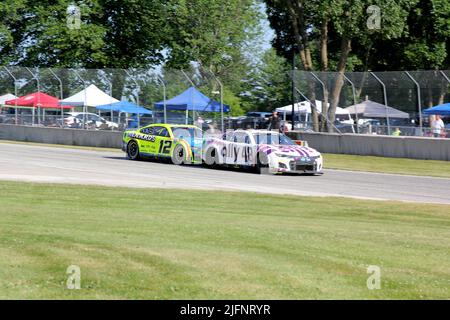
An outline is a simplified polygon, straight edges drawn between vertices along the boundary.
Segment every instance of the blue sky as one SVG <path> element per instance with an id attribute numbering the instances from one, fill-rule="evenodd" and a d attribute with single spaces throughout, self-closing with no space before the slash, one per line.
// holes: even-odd
<path id="1" fill-rule="evenodd" d="M 274 31 L 270 26 L 270 24 L 267 18 L 266 11 L 266 7 L 265 3 L 261 3 L 261 12 L 262 12 L 264 16 L 261 20 L 261 24 L 264 31 L 263 48 L 265 50 L 269 49 L 271 46 L 271 41 L 274 37 L 275 35 Z"/>

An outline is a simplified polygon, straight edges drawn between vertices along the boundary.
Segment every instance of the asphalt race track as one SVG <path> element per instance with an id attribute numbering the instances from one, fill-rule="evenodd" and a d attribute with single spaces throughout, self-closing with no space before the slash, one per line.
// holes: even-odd
<path id="1" fill-rule="evenodd" d="M 333 170 L 326 170 L 323 176 L 297 176 L 261 175 L 233 170 L 210 169 L 199 166 L 177 166 L 165 163 L 125 160 L 125 153 L 110 151 L 99 151 L 5 143 L 0 143 L 0 180 L 98 185 L 132 187 L 145 187 L 245 191 L 279 194 L 322 196 L 337 196 L 372 199 L 395 200 L 450 204 L 450 179 L 356 172 Z"/>

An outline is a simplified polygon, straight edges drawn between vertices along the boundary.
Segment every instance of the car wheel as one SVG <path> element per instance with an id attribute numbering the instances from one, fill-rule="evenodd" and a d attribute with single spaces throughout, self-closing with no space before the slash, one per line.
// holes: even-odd
<path id="1" fill-rule="evenodd" d="M 174 147 L 171 158 L 173 164 L 178 165 L 180 165 L 184 163 L 185 161 L 186 150 L 185 149 L 181 144 L 179 144 Z"/>
<path id="2" fill-rule="evenodd" d="M 213 167 L 219 164 L 219 161 L 217 152 L 215 148 L 209 148 L 206 153 L 205 160 L 205 165 Z"/>
<path id="3" fill-rule="evenodd" d="M 137 142 L 133 140 L 134 141 L 130 141 L 127 146 L 127 155 L 128 159 L 133 160 L 139 160 L 140 158 L 139 147 Z"/>
<path id="4" fill-rule="evenodd" d="M 268 174 L 269 172 L 269 160 L 267 154 L 266 154 L 263 152 L 259 152 L 257 155 L 257 163 L 255 167 L 257 173 L 260 174 Z"/>

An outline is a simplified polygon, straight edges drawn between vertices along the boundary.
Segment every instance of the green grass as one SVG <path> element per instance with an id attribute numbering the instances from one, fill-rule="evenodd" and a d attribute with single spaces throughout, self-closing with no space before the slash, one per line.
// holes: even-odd
<path id="1" fill-rule="evenodd" d="M 338 154 L 324 154 L 325 168 L 332 169 L 348 170 L 374 172 L 385 173 L 427 176 L 450 178 L 450 161 L 443 161 L 425 160 L 398 158 L 393 158 L 369 156 L 350 155 Z"/>
<path id="2" fill-rule="evenodd" d="M 357 200 L 333 198 L 280 196 L 245 193 L 135 189 L 0 182 L 0 298 L 41 299 L 79 299 L 83 298 L 126 299 L 310 299 L 326 298 L 369 299 L 386 298 L 413 299 L 450 298 L 450 207 L 442 205 Z M 382 271 L 381 290 L 367 290 L 367 265 L 379 265 Z M 69 265 L 78 265 L 81 269 L 81 290 L 66 289 L 66 270 Z"/>

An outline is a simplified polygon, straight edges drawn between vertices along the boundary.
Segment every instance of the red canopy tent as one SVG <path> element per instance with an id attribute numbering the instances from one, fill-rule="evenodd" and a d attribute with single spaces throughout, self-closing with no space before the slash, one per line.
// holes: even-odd
<path id="1" fill-rule="evenodd" d="M 59 105 L 59 99 L 41 92 L 34 93 L 23 96 L 16 99 L 9 100 L 4 103 L 7 105 L 16 106 L 31 107 L 47 109 L 70 109 L 74 107 L 70 106 L 63 106 Z"/>
<path id="2" fill-rule="evenodd" d="M 38 112 L 38 124 L 41 124 L 41 110 L 43 111 L 42 115 L 44 122 L 46 117 L 45 110 L 57 110 L 61 111 L 61 116 L 65 110 L 75 108 L 72 106 L 61 106 L 59 103 L 59 99 L 41 92 L 38 92 L 30 94 L 11 100 L 5 101 L 5 105 L 7 105 L 15 108 L 19 107 L 26 108 L 32 108 L 32 122 L 34 126 L 35 120 L 35 108 Z"/>

